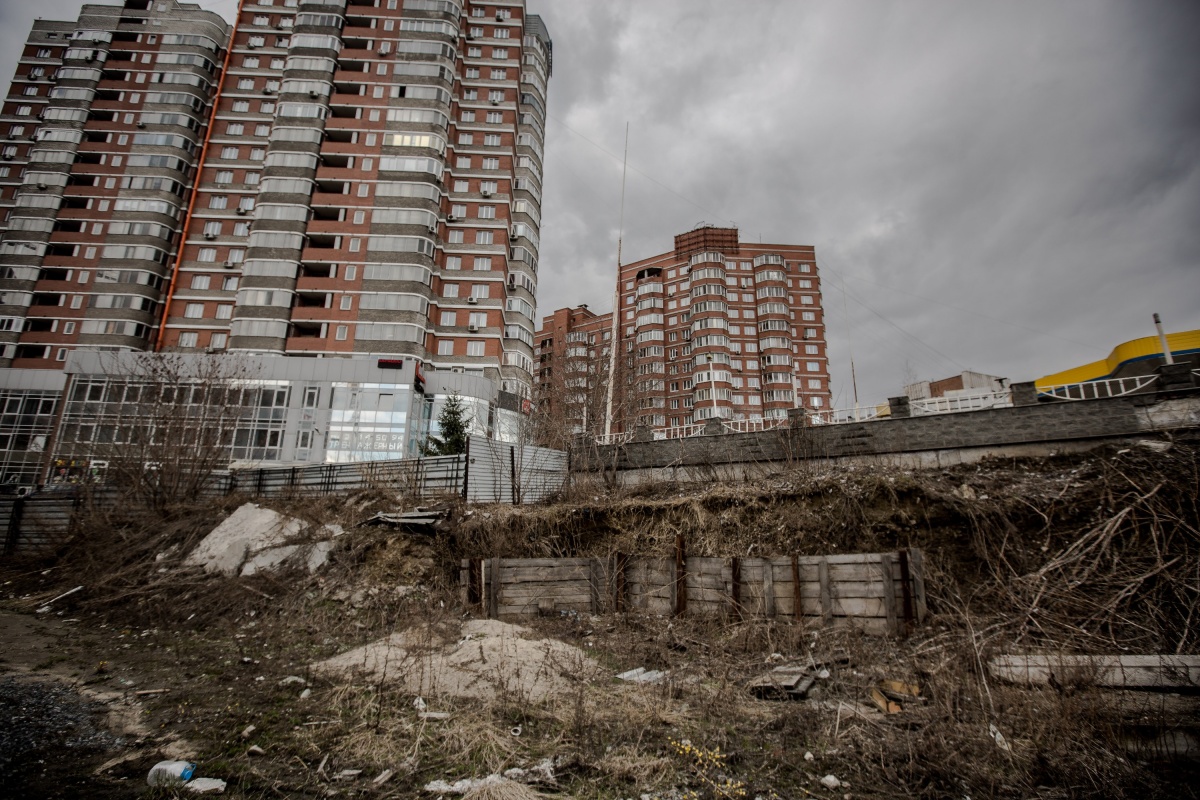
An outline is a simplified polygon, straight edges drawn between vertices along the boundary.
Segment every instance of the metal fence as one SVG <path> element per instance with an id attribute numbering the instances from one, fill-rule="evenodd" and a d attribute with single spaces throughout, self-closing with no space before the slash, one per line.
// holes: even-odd
<path id="1" fill-rule="evenodd" d="M 334 494 L 375 487 L 400 492 L 425 500 L 452 494 L 474 503 L 537 503 L 557 493 L 565 484 L 569 467 L 567 453 L 544 448 L 499 442 L 480 437 L 470 437 L 466 454 L 413 459 L 244 470 L 217 475 L 205 494 L 222 497 L 237 492 L 263 497 L 291 494 Z M 4 531 L 3 556 L 36 557 L 50 555 L 68 542 L 74 532 L 76 513 L 86 493 L 93 507 L 108 507 L 122 501 L 117 491 L 102 484 L 52 486 L 25 496 L 0 496 L 0 531 Z"/>

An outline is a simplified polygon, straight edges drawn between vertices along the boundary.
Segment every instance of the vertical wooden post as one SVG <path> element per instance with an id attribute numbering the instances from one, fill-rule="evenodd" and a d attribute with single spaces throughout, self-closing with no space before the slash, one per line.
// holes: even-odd
<path id="1" fill-rule="evenodd" d="M 880 568 L 882 583 L 883 604 L 886 616 L 887 628 L 890 632 L 897 635 L 901 633 L 897 620 L 895 590 L 892 567 L 893 563 L 892 554 L 885 553 L 880 556 Z"/>
<path id="2" fill-rule="evenodd" d="M 496 618 L 498 613 L 500 586 L 500 563 L 501 559 L 493 557 L 490 561 L 487 587 L 488 593 L 487 612 L 486 616 L 489 618 Z"/>
<path id="3" fill-rule="evenodd" d="M 799 563 L 798 557 L 794 555 L 790 558 L 791 564 L 791 571 L 793 583 L 793 617 L 796 621 L 800 621 L 803 615 L 802 604 L 802 596 Z"/>
<path id="4" fill-rule="evenodd" d="M 915 627 L 915 608 L 911 576 L 911 565 L 908 551 L 901 548 L 898 552 L 898 561 L 900 570 L 900 585 L 902 620 L 903 631 L 905 635 L 911 634 Z"/>
<path id="5" fill-rule="evenodd" d="M 683 535 L 677 533 L 675 547 L 675 572 L 673 597 L 674 605 L 674 615 L 679 616 L 686 612 L 687 606 L 686 565 L 686 556 Z"/>
<path id="6" fill-rule="evenodd" d="M 762 575 L 763 583 L 763 616 L 769 619 L 773 619 L 775 615 L 775 600 L 773 574 L 773 563 L 771 558 L 763 558 L 763 571 Z"/>
<path id="7" fill-rule="evenodd" d="M 731 591 L 732 611 L 734 616 L 740 619 L 742 615 L 741 592 L 741 563 L 739 558 L 735 557 L 730 559 L 731 573 Z"/>
<path id="8" fill-rule="evenodd" d="M 924 577 L 924 561 L 923 552 L 917 548 L 909 548 L 909 558 L 914 591 L 915 611 L 915 618 L 918 625 L 924 622 L 927 612 Z"/>
<path id="9" fill-rule="evenodd" d="M 820 598 L 821 612 L 825 624 L 831 624 L 833 617 L 832 595 L 830 582 L 829 565 L 827 559 L 821 559 L 818 563 L 818 571 Z"/>
<path id="10" fill-rule="evenodd" d="M 600 586 L 602 578 L 602 571 L 599 559 L 594 558 L 589 560 L 589 576 L 590 604 L 591 614 L 596 615 L 601 612 L 601 593 Z"/>
<path id="11" fill-rule="evenodd" d="M 614 554 L 612 571 L 613 585 L 613 610 L 618 613 L 626 611 L 628 604 L 628 586 L 627 581 L 628 555 L 619 552 Z"/>

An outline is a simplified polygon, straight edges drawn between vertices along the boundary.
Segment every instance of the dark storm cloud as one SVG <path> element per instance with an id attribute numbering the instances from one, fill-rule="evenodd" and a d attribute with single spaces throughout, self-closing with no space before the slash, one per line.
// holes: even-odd
<path id="1" fill-rule="evenodd" d="M 1052 0 L 994 3 L 839 0 L 717 2 L 712 0 L 530 0 L 530 10 L 544 16 L 556 45 L 547 130 L 539 312 L 584 302 L 603 310 L 611 305 L 617 244 L 623 138 L 627 120 L 631 128 L 623 258 L 630 261 L 670 249 L 673 235 L 702 222 L 739 225 L 744 239 L 815 244 L 825 284 L 834 383 L 840 406 L 850 403 L 849 356 L 853 347 L 861 398 L 874 401 L 898 392 L 908 373 L 932 379 L 969 367 L 1019 381 L 1102 357 L 1120 341 L 1153 333 L 1149 315 L 1159 310 L 1173 331 L 1200 327 L 1200 7 L 1190 2 Z M 75 18 L 78 1 L 18 2 L 0 2 L 6 79 L 35 12 L 53 18 Z M 229 15 L 233 0 L 201 4 Z"/>
<path id="2" fill-rule="evenodd" d="M 631 122 L 630 164 L 672 191 L 631 170 L 626 198 L 625 261 L 670 249 L 672 235 L 702 221 L 739 224 L 744 239 L 815 244 L 823 268 L 835 386 L 849 403 L 849 349 L 853 345 L 861 398 L 875 400 L 897 393 L 908 372 L 934 379 L 966 367 L 1024 380 L 1103 356 L 1119 341 L 1152 333 L 1149 314 L 1160 310 L 1173 330 L 1200 327 L 1200 214 L 1197 7 L 1178 3 L 834 3 L 574 2 L 556 0 L 531 7 L 546 18 L 555 42 L 555 73 L 551 87 L 539 303 L 543 312 L 584 301 L 606 309 L 611 302 L 620 188 L 620 157 L 625 121 Z M 605 155 L 578 133 L 618 156 Z"/>

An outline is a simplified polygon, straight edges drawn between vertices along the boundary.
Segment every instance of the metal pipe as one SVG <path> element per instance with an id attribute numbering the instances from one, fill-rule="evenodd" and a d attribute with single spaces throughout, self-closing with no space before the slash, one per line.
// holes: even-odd
<path id="1" fill-rule="evenodd" d="M 1153 318 L 1156 328 L 1165 362 L 1165 364 L 1170 365 L 1174 364 L 1174 360 L 1158 313 L 1154 313 Z"/>

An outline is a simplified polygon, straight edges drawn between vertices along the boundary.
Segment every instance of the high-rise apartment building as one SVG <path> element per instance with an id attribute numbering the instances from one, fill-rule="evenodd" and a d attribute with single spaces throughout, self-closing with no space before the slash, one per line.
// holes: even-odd
<path id="1" fill-rule="evenodd" d="M 0 121 L 0 366 L 61 368 L 70 349 L 147 349 L 158 323 L 229 29 L 219 15 L 173 0 L 129 0 L 122 6 L 85 5 L 76 23 L 38 20 L 26 42 Z"/>
<path id="2" fill-rule="evenodd" d="M 831 399 L 821 287 L 812 246 L 741 242 L 736 229 L 705 226 L 675 237 L 675 250 L 620 266 L 616 325 L 618 342 L 613 397 L 613 431 L 627 431 L 636 425 L 662 429 L 712 420 L 785 420 L 790 409 L 829 410 Z M 563 309 L 544 319 L 538 347 L 539 395 L 569 418 L 575 431 L 603 432 L 603 420 L 596 420 L 595 407 L 601 393 L 607 407 L 608 347 L 612 315 L 597 316 L 583 309 Z M 588 423 L 579 409 L 588 408 Z"/>
<path id="3" fill-rule="evenodd" d="M 448 0 L 262 0 L 243 3 L 231 37 L 219 17 L 173 1 L 128 0 L 123 8 L 86 6 L 78 24 L 37 23 L 5 108 L 0 135 L 39 136 L 37 144 L 17 144 L 8 179 L 21 181 L 0 249 L 5 271 L 0 338 L 8 366 L 54 367 L 71 348 L 236 351 L 280 355 L 409 357 L 431 367 L 481 374 L 511 393 L 526 394 L 531 382 L 546 90 L 552 64 L 551 40 L 539 17 L 525 14 L 524 2 L 459 3 Z"/>

